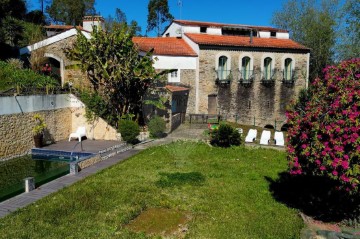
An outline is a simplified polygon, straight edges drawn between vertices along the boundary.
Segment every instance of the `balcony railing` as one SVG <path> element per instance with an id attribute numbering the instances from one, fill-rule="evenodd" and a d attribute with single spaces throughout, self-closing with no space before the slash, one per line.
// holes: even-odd
<path id="1" fill-rule="evenodd" d="M 271 71 L 267 70 L 269 71 L 262 71 L 261 80 L 261 82 L 265 85 L 273 85 L 275 84 L 275 80 L 276 70 L 269 70 Z"/>
<path id="2" fill-rule="evenodd" d="M 216 82 L 217 81 L 219 83 L 225 84 L 229 84 L 231 80 L 232 76 L 231 78 L 231 70 L 216 70 L 217 76 Z"/>
<path id="3" fill-rule="evenodd" d="M 294 84 L 295 80 L 295 71 L 293 70 L 289 71 L 285 71 L 284 69 L 283 74 L 283 78 L 282 82 L 285 84 L 290 84 L 288 85 Z"/>
<path id="4" fill-rule="evenodd" d="M 250 84 L 253 82 L 254 78 L 254 71 L 252 70 L 242 70 L 244 71 L 240 71 L 240 77 L 239 81 L 240 83 L 245 85 Z"/>

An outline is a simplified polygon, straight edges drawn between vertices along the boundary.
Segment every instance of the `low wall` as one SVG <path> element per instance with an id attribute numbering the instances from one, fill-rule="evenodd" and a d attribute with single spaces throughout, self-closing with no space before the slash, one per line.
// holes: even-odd
<path id="1" fill-rule="evenodd" d="M 78 126 L 85 126 L 87 131 L 87 136 L 89 139 L 106 140 L 120 140 L 121 138 L 117 131 L 109 125 L 103 119 L 99 119 L 91 123 L 86 123 L 85 112 L 85 105 L 74 96 L 70 95 L 42 95 L 26 96 L 0 97 L 0 161 L 9 158 L 27 153 L 34 145 L 33 134 L 32 130 L 35 125 L 34 115 L 39 114 L 43 117 L 47 126 L 44 142 L 50 144 L 57 141 L 63 140 L 67 140 L 71 132 L 75 132 Z"/>
<path id="2" fill-rule="evenodd" d="M 50 143 L 62 140 L 68 137 L 71 131 L 71 112 L 68 107 L 63 109 L 59 109 L 19 114 L 0 115 L 0 159 L 24 154 L 34 147 L 33 132 L 32 130 L 35 124 L 34 115 L 39 114 L 44 118 L 47 126 L 45 133 L 44 142 Z"/>

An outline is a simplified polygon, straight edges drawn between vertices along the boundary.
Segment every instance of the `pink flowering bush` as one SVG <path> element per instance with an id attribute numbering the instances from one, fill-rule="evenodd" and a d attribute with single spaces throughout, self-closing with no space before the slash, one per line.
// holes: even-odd
<path id="1" fill-rule="evenodd" d="M 324 69 L 324 79 L 316 79 L 308 89 L 309 101 L 299 101 L 291 104 L 290 109 L 287 113 L 288 124 L 292 126 L 288 130 L 288 146 L 287 148 L 291 174 L 300 174 L 326 176 L 338 182 L 340 187 L 345 189 L 350 192 L 357 192 L 360 181 L 360 73 L 360 58 L 342 62 L 336 66 L 329 66 Z"/>

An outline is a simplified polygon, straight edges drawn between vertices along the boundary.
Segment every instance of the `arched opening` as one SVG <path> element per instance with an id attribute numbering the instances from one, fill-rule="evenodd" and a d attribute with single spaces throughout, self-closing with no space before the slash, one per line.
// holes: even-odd
<path id="1" fill-rule="evenodd" d="M 288 81 L 292 80 L 293 73 L 292 60 L 291 58 L 286 58 L 284 64 L 284 80 Z"/>
<path id="2" fill-rule="evenodd" d="M 267 56 L 264 60 L 264 80 L 271 80 L 272 76 L 272 58 L 268 57 Z"/>
<path id="3" fill-rule="evenodd" d="M 221 56 L 219 57 L 218 66 L 218 78 L 220 81 L 223 80 L 227 80 L 230 73 L 228 66 L 228 58 L 225 56 Z"/>
<path id="4" fill-rule="evenodd" d="M 241 73 L 242 71 L 242 79 L 247 80 L 249 80 L 250 76 L 251 75 L 252 75 L 251 69 L 250 66 L 251 61 L 250 57 L 243 57 L 242 60 Z"/>
<path id="5" fill-rule="evenodd" d="M 281 127 L 281 131 L 287 131 L 290 126 L 289 124 L 285 124 Z"/>
<path id="6" fill-rule="evenodd" d="M 63 86 L 64 84 L 64 63 L 62 59 L 50 53 L 45 53 L 44 56 L 46 59 L 45 63 L 46 65 L 47 63 L 51 70 L 45 73 L 50 75 L 54 78 L 58 80 L 60 85 Z M 44 69 L 46 68 L 45 66 Z"/>
<path id="7" fill-rule="evenodd" d="M 267 125 L 265 125 L 264 128 L 267 129 L 274 129 L 274 126 L 269 124 Z"/>

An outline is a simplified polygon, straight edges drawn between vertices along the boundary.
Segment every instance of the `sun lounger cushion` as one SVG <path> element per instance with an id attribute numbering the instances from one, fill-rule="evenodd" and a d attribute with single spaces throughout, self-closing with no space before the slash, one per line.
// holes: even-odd
<path id="1" fill-rule="evenodd" d="M 248 133 L 245 139 L 245 142 L 254 142 L 255 138 L 256 140 L 257 134 L 257 130 L 255 129 L 250 129 L 248 132 Z"/>
<path id="2" fill-rule="evenodd" d="M 271 134 L 271 132 L 267 130 L 263 130 L 260 141 L 260 144 L 264 145 L 268 145 L 270 140 Z"/>
<path id="3" fill-rule="evenodd" d="M 78 138 L 79 142 L 81 142 L 83 136 L 84 138 L 86 135 L 86 129 L 83 125 L 82 127 L 78 127 L 75 133 L 71 133 L 69 137 L 69 141 L 71 141 L 72 138 Z"/>

